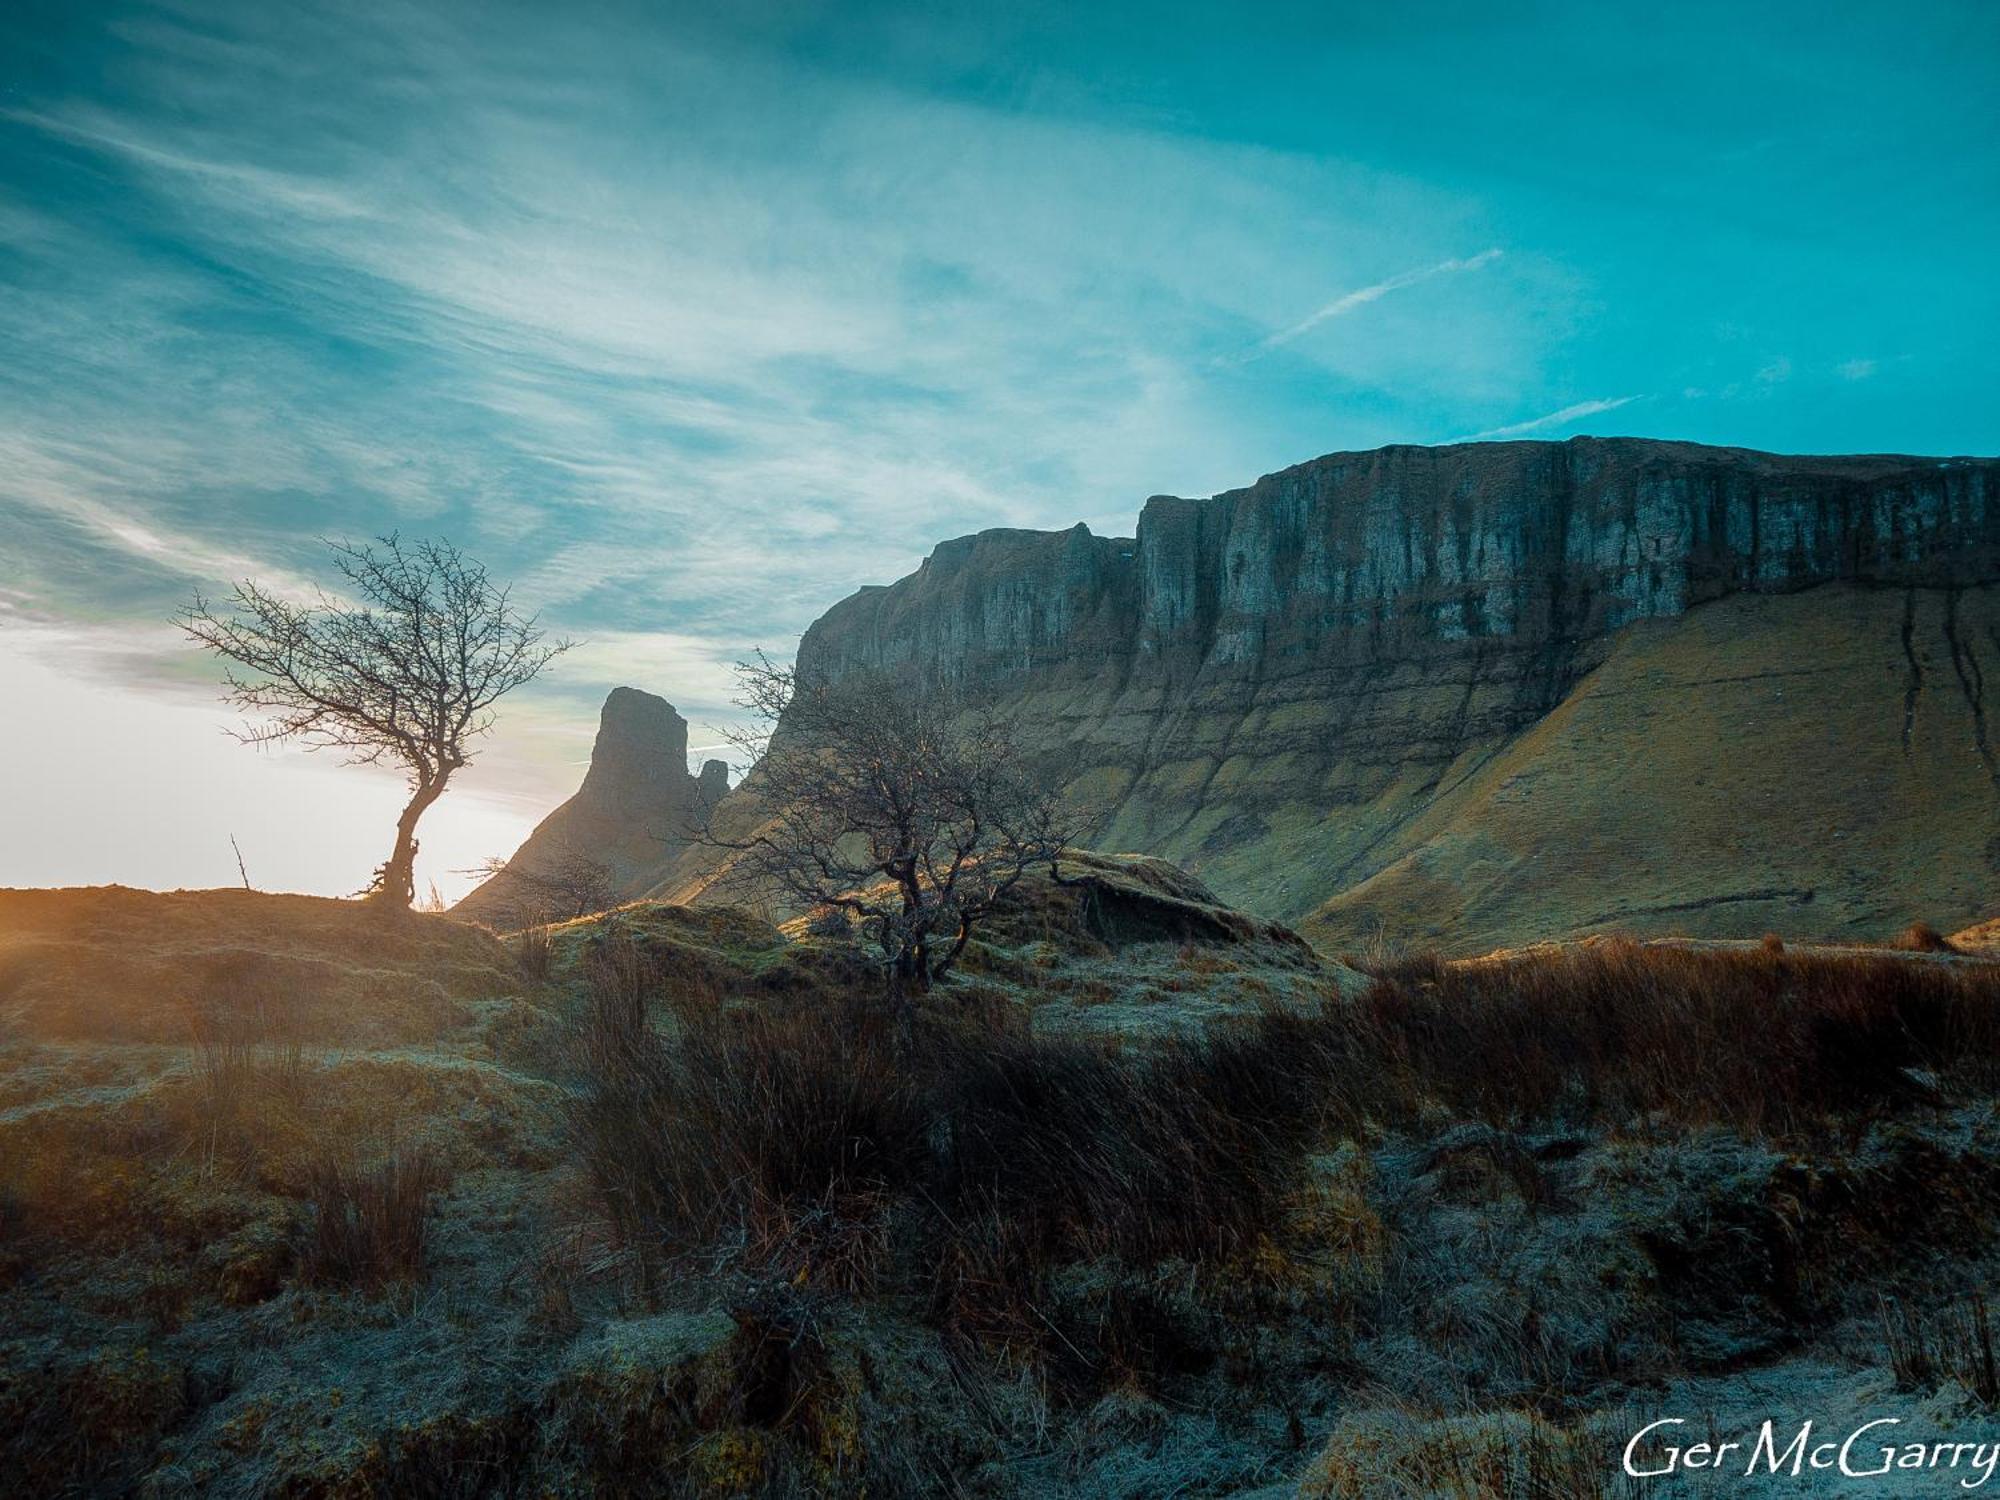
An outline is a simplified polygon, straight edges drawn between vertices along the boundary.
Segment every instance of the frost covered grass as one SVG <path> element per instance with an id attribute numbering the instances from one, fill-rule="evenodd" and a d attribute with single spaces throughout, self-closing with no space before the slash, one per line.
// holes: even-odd
<path id="1" fill-rule="evenodd" d="M 1961 955 L 1600 943 L 1457 964 L 1381 961 L 1366 981 L 1203 901 L 1190 882 L 1101 860 L 1097 887 L 1039 889 L 928 1002 L 907 1045 L 883 1026 L 865 958 L 837 938 L 787 935 L 745 913 L 643 904 L 543 930 L 525 953 L 474 933 L 385 957 L 374 925 L 312 937 L 328 958 L 348 942 L 375 977 L 314 987 L 321 969 L 204 958 L 186 970 L 196 1015 L 140 994 L 86 1036 L 85 990 L 112 962 L 43 945 L 0 1057 L 0 1453 L 41 1492 L 804 1495 L 1273 1493 L 1611 1495 L 1625 1409 L 1741 1410 L 1764 1390 L 1984 1404 L 1992 1357 L 1982 1318 L 2000 1190 L 2000 1118 L 1992 1110 L 1991 970 Z M 127 972 L 171 972 L 173 960 L 141 949 Z M 458 976 L 442 1009 L 430 950 Z"/>

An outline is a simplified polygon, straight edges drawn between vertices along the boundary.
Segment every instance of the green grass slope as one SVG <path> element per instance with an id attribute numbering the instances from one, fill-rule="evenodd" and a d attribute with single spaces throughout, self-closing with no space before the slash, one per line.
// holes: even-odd
<path id="1" fill-rule="evenodd" d="M 1991 913 L 2000 866 L 2000 795 L 1986 682 L 2000 683 L 2000 598 L 1993 590 L 1911 591 L 1830 586 L 1784 596 L 1737 596 L 1675 618 L 1630 626 L 1606 661 L 1540 724 L 1471 766 L 1383 840 L 1383 868 L 1313 911 L 1303 930 L 1336 952 L 1385 934 L 1399 942 L 1471 952 L 1532 939 L 1611 930 L 1751 938 L 1771 929 L 1843 939 L 1886 939 L 1915 918 L 1952 930 Z"/>

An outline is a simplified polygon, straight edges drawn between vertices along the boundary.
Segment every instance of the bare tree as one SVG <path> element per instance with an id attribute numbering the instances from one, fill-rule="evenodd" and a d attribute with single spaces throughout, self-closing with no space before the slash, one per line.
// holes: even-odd
<path id="1" fill-rule="evenodd" d="M 188 636 L 226 661 L 227 701 L 262 718 L 237 735 L 251 745 L 296 740 L 311 749 L 340 748 L 354 764 L 396 763 L 407 771 L 411 796 L 398 820 L 392 853 L 372 877 L 370 895 L 403 909 L 413 902 L 417 822 L 471 757 L 468 745 L 493 725 L 492 704 L 533 678 L 572 643 L 546 640 L 534 616 L 521 616 L 484 568 L 444 541 L 403 542 L 393 534 L 372 544 L 327 543 L 350 600 L 318 593 L 312 603 L 294 604 L 252 581 L 241 582 L 221 607 L 198 594 L 178 620 Z"/>
<path id="2" fill-rule="evenodd" d="M 466 873 L 500 880 L 500 889 L 510 893 L 512 919 L 521 925 L 565 921 L 606 910 L 618 900 L 610 868 L 601 860 L 566 842 L 533 861 L 494 855 Z"/>
<path id="3" fill-rule="evenodd" d="M 977 926 L 1031 867 L 1055 864 L 1077 828 L 1055 795 L 1027 777 L 1007 725 L 948 687 L 906 675 L 855 673 L 834 677 L 777 666 L 760 653 L 756 662 L 738 664 L 743 704 L 771 729 L 735 736 L 740 747 L 760 755 L 753 774 L 756 794 L 768 817 L 758 830 L 739 840 L 704 831 L 702 842 L 735 854 L 725 879 L 777 892 L 822 916 L 843 913 L 879 951 L 898 1020 L 907 1023 L 915 998 L 952 971 Z"/>

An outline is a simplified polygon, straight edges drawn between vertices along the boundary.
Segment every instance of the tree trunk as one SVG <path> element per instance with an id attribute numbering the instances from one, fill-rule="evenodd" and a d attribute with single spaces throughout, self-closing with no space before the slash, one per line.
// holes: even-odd
<path id="1" fill-rule="evenodd" d="M 435 780 L 420 782 L 398 820 L 396 839 L 390 858 L 382 867 L 373 894 L 374 898 L 401 910 L 408 910 L 414 902 L 414 863 L 419 847 L 415 834 L 419 819 L 444 791 L 445 779 L 440 777 Z"/>
<path id="2" fill-rule="evenodd" d="M 971 922 L 961 918 L 952 943 L 943 960 L 933 967 L 931 977 L 933 981 L 941 980 L 949 973 L 959 959 L 968 943 L 971 929 Z"/>
<path id="3" fill-rule="evenodd" d="M 913 1046 L 916 999 L 920 984 L 910 956 L 906 953 L 897 956 L 890 970 L 888 993 L 888 1005 L 897 1057 L 907 1057 Z"/>

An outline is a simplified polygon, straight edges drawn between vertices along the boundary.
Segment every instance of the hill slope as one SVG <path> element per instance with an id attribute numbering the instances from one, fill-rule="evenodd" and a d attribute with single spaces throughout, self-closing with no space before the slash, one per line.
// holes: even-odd
<path id="1" fill-rule="evenodd" d="M 1373 850 L 1377 871 L 1315 910 L 1306 928 L 1334 946 L 1357 944 L 1375 930 L 1465 949 L 1502 945 L 1538 930 L 1568 934 L 1607 930 L 1755 935 L 1768 929 L 1838 938 L 1884 937 L 1917 917 L 1956 927 L 1991 909 L 2000 880 L 2000 799 L 1984 695 L 1984 672 L 2000 663 L 2000 595 L 1990 586 L 1959 591 L 1873 589 L 1831 584 L 1795 595 L 1731 597 L 1675 619 L 1636 623 L 1616 638 L 1605 661 L 1526 733 L 1472 756 Z"/>

